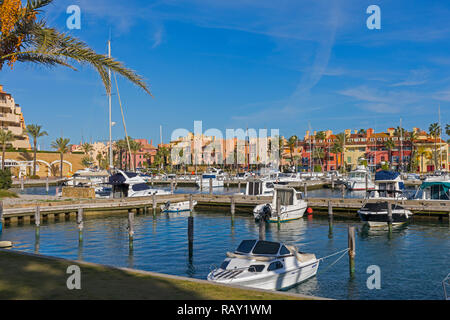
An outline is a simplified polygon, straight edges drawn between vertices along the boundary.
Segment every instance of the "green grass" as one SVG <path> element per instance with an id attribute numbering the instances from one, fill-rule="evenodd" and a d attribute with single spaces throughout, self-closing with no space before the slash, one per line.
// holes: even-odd
<path id="1" fill-rule="evenodd" d="M 75 263 L 71 261 L 49 259 L 44 257 L 24 255 L 13 251 L 5 250 L 0 250 L 0 299 L 122 299 L 146 299 L 179 300 L 203 299 L 214 300 L 248 300 L 306 299 L 300 296 L 287 295 L 274 292 L 264 292 L 223 286 L 205 282 L 192 281 L 186 278 L 174 278 L 131 271 L 99 265 L 95 265 L 77 262 L 81 270 L 81 290 L 68 290 L 66 284 L 67 279 L 70 275 L 66 273 L 67 267 Z"/>
<path id="2" fill-rule="evenodd" d="M 14 192 L 8 190 L 2 189 L 0 189 L 0 199 L 5 198 L 18 198 L 19 196 Z"/>

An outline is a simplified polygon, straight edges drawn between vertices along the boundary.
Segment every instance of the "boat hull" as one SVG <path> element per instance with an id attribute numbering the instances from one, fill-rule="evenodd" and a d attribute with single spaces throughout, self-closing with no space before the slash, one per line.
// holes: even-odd
<path id="1" fill-rule="evenodd" d="M 388 212 L 386 203 L 368 203 L 358 211 L 359 216 L 362 222 L 367 224 L 372 227 L 377 227 L 386 226 L 389 221 Z M 411 211 L 407 210 L 402 207 L 397 205 L 392 210 L 392 225 L 400 225 L 408 222 L 412 215 Z"/>
<path id="2" fill-rule="evenodd" d="M 244 286 L 253 288 L 269 290 L 281 290 L 289 288 L 294 286 L 315 276 L 317 272 L 319 265 L 319 259 L 301 267 L 278 273 L 274 272 L 263 277 L 253 278 L 249 279 L 241 278 L 243 279 L 222 280 L 207 280 L 220 283 L 225 283 Z"/>

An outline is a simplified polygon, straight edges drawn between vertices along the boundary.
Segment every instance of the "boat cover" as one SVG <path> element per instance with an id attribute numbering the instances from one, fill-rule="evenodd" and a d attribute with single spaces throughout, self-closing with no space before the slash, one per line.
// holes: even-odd
<path id="1" fill-rule="evenodd" d="M 109 184 L 114 185 L 119 185 L 123 184 L 126 180 L 126 179 L 121 173 L 117 173 L 115 174 L 110 176 L 109 179 Z"/>
<path id="2" fill-rule="evenodd" d="M 275 259 L 275 257 L 265 256 L 261 256 L 243 255 L 230 252 L 227 252 L 226 255 L 230 258 L 235 258 L 252 260 L 261 261 L 270 261 L 274 259 Z"/>
<path id="3" fill-rule="evenodd" d="M 375 180 L 394 180 L 401 175 L 400 174 L 400 173 L 392 171 L 383 170 L 375 173 Z"/>
<path id="4" fill-rule="evenodd" d="M 289 250 L 297 259 L 298 261 L 302 263 L 313 260 L 316 260 L 316 258 L 315 254 L 304 253 L 300 253 L 297 248 L 297 247 L 289 245 L 285 245 Z"/>
<path id="5" fill-rule="evenodd" d="M 420 187 L 422 189 L 424 189 L 431 186 L 438 185 L 442 186 L 445 192 L 448 193 L 450 189 L 450 182 L 442 181 L 436 182 L 438 181 L 430 181 L 428 182 L 423 182 Z"/>

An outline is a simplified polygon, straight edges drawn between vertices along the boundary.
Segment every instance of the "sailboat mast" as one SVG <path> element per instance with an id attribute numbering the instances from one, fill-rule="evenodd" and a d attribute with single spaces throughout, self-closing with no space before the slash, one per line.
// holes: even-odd
<path id="1" fill-rule="evenodd" d="M 111 170 L 113 166 L 113 162 L 112 141 L 112 109 L 111 104 L 112 106 L 111 95 L 111 70 L 109 67 L 108 71 L 109 81 L 109 90 L 108 94 L 109 106 L 109 167 Z M 111 42 L 112 41 L 108 40 L 108 57 L 111 58 Z"/>
<path id="2" fill-rule="evenodd" d="M 400 135 L 401 133 L 400 142 L 400 172 L 403 172 L 403 151 L 402 147 L 403 133 L 402 124 L 402 120 L 400 117 Z"/>

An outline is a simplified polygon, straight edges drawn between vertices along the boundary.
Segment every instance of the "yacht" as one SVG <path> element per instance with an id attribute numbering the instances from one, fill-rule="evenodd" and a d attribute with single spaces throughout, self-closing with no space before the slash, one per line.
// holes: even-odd
<path id="1" fill-rule="evenodd" d="M 413 215 L 411 211 L 404 208 L 396 202 L 400 200 L 408 200 L 404 192 L 405 189 L 403 181 L 400 176 L 400 173 L 388 171 L 378 171 L 375 176 L 375 189 L 369 192 L 368 200 L 376 200 L 366 202 L 362 208 L 358 212 L 359 215 L 362 221 L 371 227 L 386 226 L 388 222 L 388 202 L 394 202 L 392 205 L 392 225 L 399 225 L 407 222 Z"/>
<path id="2" fill-rule="evenodd" d="M 67 186 L 94 186 L 102 184 L 107 182 L 110 174 L 105 170 L 98 171 L 87 168 L 80 170 L 76 171 L 71 177 L 66 180 L 64 184 Z"/>
<path id="3" fill-rule="evenodd" d="M 450 200 L 450 179 L 444 180 L 437 180 L 431 179 L 433 180 L 426 180 L 422 183 L 415 196 L 414 199 L 425 200 Z"/>
<path id="4" fill-rule="evenodd" d="M 372 190 L 376 187 L 375 186 L 371 179 L 371 175 L 369 171 L 363 166 L 358 166 L 357 169 L 349 173 L 346 183 L 347 188 L 350 190 L 365 190 L 366 188 L 366 176 L 367 178 L 367 188 L 368 190 Z"/>
<path id="5" fill-rule="evenodd" d="M 162 212 L 170 213 L 171 212 L 177 212 L 190 211 L 190 202 L 188 201 L 186 201 L 175 203 L 172 204 L 169 200 L 165 204 L 160 206 Z M 197 201 L 195 200 L 193 200 L 192 205 L 193 208 L 197 203 Z"/>
<path id="6" fill-rule="evenodd" d="M 303 198 L 302 192 L 299 192 L 292 188 L 275 187 L 272 202 L 258 205 L 254 208 L 253 213 L 255 220 L 258 221 L 262 219 L 268 222 L 275 223 L 279 221 L 284 222 L 297 219 L 302 218 L 307 208 L 307 202 Z M 277 198 L 280 202 L 280 213 L 277 212 Z"/>
<path id="7" fill-rule="evenodd" d="M 224 185 L 224 178 L 225 176 L 223 170 L 219 169 L 212 168 L 202 175 L 201 178 L 196 181 L 197 185 L 200 187 L 205 188 L 209 188 L 210 184 L 210 180 L 211 182 L 212 187 L 223 187 Z"/>
<path id="8" fill-rule="evenodd" d="M 288 288 L 296 285 L 316 275 L 320 261 L 316 257 L 314 254 L 299 252 L 295 246 L 291 246 L 278 242 L 273 242 L 261 240 L 243 240 L 234 252 L 227 252 L 227 257 L 223 262 L 220 267 L 211 271 L 207 276 L 207 280 L 213 282 L 240 285 L 255 288 L 271 290 L 279 290 Z"/>
<path id="9" fill-rule="evenodd" d="M 142 177 L 138 173 L 130 172 L 126 172 L 121 170 L 117 170 L 115 174 L 111 175 L 109 179 L 109 183 L 112 187 L 113 197 L 115 198 L 128 197 L 142 197 L 156 195 L 164 195 L 171 194 L 171 192 L 164 190 L 160 189 L 156 189 L 150 188 Z"/>

